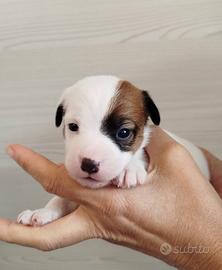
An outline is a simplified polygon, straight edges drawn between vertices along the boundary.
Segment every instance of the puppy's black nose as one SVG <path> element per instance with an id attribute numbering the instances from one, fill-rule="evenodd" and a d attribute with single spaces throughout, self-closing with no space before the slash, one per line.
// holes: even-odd
<path id="1" fill-rule="evenodd" d="M 99 163 L 93 160 L 87 158 L 83 158 L 82 160 L 81 167 L 82 170 L 90 174 L 95 173 L 97 173 L 99 169 Z"/>

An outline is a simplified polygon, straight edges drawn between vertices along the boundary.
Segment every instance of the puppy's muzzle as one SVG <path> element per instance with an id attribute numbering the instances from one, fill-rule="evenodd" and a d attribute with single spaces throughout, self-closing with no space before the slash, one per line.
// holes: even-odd
<path id="1" fill-rule="evenodd" d="M 81 167 L 82 171 L 86 172 L 90 174 L 97 173 L 99 170 L 99 163 L 95 161 L 88 158 L 83 158 L 82 160 Z"/>

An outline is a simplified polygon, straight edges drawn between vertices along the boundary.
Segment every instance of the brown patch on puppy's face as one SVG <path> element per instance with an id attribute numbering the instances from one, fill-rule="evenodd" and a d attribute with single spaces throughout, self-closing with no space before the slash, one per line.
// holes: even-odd
<path id="1" fill-rule="evenodd" d="M 144 99 L 144 93 L 129 82 L 127 81 L 120 81 L 119 85 L 116 91 L 116 94 L 113 98 L 108 112 L 103 121 L 101 129 L 107 135 L 115 142 L 122 151 L 128 151 L 135 152 L 140 146 L 143 140 L 144 130 L 149 114 L 146 107 Z"/>

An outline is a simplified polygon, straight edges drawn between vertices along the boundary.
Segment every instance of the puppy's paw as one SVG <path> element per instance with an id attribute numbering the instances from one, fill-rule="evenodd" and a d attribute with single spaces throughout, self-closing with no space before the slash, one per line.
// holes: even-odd
<path id="1" fill-rule="evenodd" d="M 49 209 L 45 208 L 41 208 L 43 209 L 38 209 L 33 211 L 29 210 L 26 210 L 19 214 L 17 220 L 17 222 L 24 225 L 35 226 L 41 226 L 51 222 L 57 219 L 58 217 L 58 213 L 54 210 Z"/>
<path id="2" fill-rule="evenodd" d="M 24 225 L 31 225 L 31 218 L 33 214 L 33 211 L 29 210 L 26 210 L 22 212 L 18 215 L 17 220 L 17 222 Z"/>
<path id="3" fill-rule="evenodd" d="M 135 161 L 133 162 L 135 163 L 131 162 L 130 163 L 115 180 L 115 183 L 118 187 L 127 188 L 133 187 L 144 183 L 145 182 L 147 177 L 147 173 L 144 162 L 140 161 Z"/>

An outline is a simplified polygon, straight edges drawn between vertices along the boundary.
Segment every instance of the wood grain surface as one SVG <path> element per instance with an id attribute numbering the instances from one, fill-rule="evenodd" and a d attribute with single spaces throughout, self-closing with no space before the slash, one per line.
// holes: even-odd
<path id="1" fill-rule="evenodd" d="M 169 0 L 141 0 L 137 1 L 127 0 L 114 1 L 90 0 L 75 1 L 67 0 L 18 0 L 0 0 L 0 185 L 0 216 L 15 218 L 20 211 L 27 208 L 40 208 L 50 197 L 27 175 L 18 168 L 5 154 L 5 146 L 11 142 L 21 143 L 31 147 L 57 162 L 63 161 L 63 142 L 61 131 L 54 128 L 54 115 L 57 102 L 62 90 L 84 76 L 94 74 L 114 74 L 132 81 L 139 87 L 149 90 L 161 111 L 163 127 L 210 150 L 222 159 L 222 7 L 222 1 L 210 0 L 191 0 L 187 1 Z M 0 243 L 0 270 L 57 269 L 99 269 L 103 270 L 126 269 L 173 269 L 152 258 L 124 248 L 111 245 L 101 241 L 88 241 L 76 246 L 49 253 L 44 253 L 31 249 Z"/>
<path id="2" fill-rule="evenodd" d="M 186 1 L 170 0 L 140 0 L 136 1 L 132 0 L 115 0 L 111 1 L 95 0 L 62 0 L 40 0 L 36 1 L 32 0 L 1 0 L 0 18 L 1 44 L 0 48 L 4 50 L 14 49 L 56 47 L 67 46 L 83 45 L 124 43 L 144 41 L 184 39 L 189 38 L 207 38 L 221 37 L 222 33 L 222 2 L 219 0 L 190 0 Z"/>

